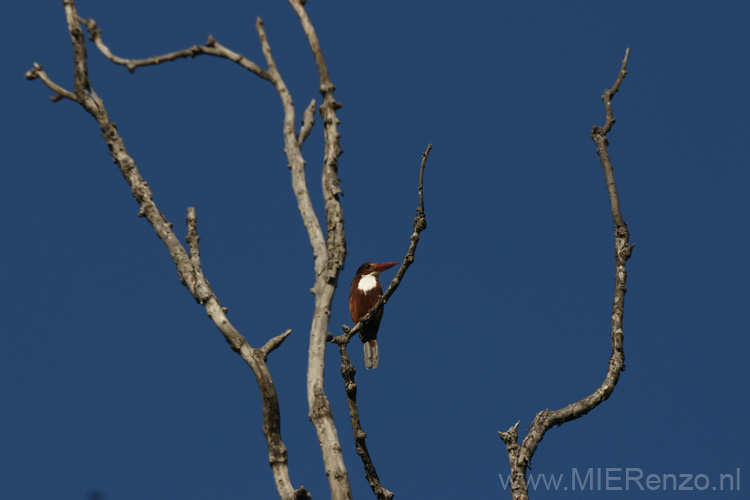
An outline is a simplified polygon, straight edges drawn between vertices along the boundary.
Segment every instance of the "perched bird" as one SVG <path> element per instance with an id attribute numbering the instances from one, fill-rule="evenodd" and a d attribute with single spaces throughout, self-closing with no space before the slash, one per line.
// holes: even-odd
<path id="1" fill-rule="evenodd" d="M 349 300 L 349 308 L 351 317 L 355 324 L 371 310 L 383 293 L 382 287 L 377 278 L 381 272 L 394 266 L 399 262 L 375 263 L 369 262 L 361 265 L 352 281 Z M 363 326 L 359 333 L 364 346 L 364 353 L 365 365 L 367 369 L 377 368 L 379 359 L 379 352 L 376 337 L 383 314 L 382 307 L 367 324 Z"/>

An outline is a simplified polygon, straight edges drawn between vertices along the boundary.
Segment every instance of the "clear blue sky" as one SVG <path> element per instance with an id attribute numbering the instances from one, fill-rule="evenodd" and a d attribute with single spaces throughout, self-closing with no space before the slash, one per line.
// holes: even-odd
<path id="1" fill-rule="evenodd" d="M 497 474 L 508 475 L 508 457 L 496 431 L 529 424 L 538 410 L 559 408 L 592 392 L 604 377 L 611 347 L 609 333 L 614 268 L 611 219 L 603 175 L 588 131 L 603 120 L 602 92 L 617 76 L 626 47 L 632 47 L 628 76 L 614 102 L 617 123 L 609 136 L 622 207 L 636 249 L 630 261 L 625 313 L 626 370 L 611 399 L 580 420 L 550 430 L 534 457 L 532 474 L 562 474 L 569 489 L 572 474 L 630 468 L 647 474 L 706 474 L 709 491 L 596 491 L 537 491 L 531 498 L 740 498 L 743 492 L 714 491 L 720 473 L 741 473 L 743 491 L 750 487 L 747 377 L 750 181 L 747 155 L 750 3 L 742 2 L 362 2 L 309 0 L 308 6 L 336 86 L 344 154 L 340 165 L 349 254 L 334 303 L 331 331 L 349 323 L 346 290 L 361 262 L 398 260 L 406 253 L 415 206 L 419 155 L 432 143 L 424 191 L 428 221 L 414 265 L 387 306 L 380 332 L 381 367 L 365 373 L 359 343 L 351 345 L 367 442 L 384 485 L 402 499 L 509 499 Z M 100 490 L 106 500 L 277 498 L 261 428 L 261 408 L 254 377 L 180 283 L 168 254 L 145 220 L 110 157 L 93 119 L 73 102 L 50 103 L 46 86 L 22 78 L 35 60 L 60 84 L 72 88 L 72 55 L 61 2 L 27 1 L 2 5 L 2 234 L 4 262 L 0 327 L 0 498 L 11 500 L 81 500 Z M 127 72 L 89 48 L 91 78 L 167 218 L 183 239 L 186 206 L 197 206 L 204 270 L 234 323 L 255 347 L 290 327 L 294 333 L 268 361 L 278 389 L 292 481 L 322 499 L 330 496 L 305 397 L 307 339 L 312 312 L 312 254 L 296 208 L 282 146 L 280 104 L 272 86 L 227 61 L 205 57 Z M 140 58 L 204 43 L 208 34 L 259 63 L 263 62 L 253 22 L 263 17 L 274 55 L 300 110 L 319 95 L 314 65 L 298 20 L 286 2 L 78 1 L 79 13 L 97 20 L 108 44 L 120 56 Z M 336 349 L 330 346 L 325 378 L 356 498 L 370 496 L 352 441 Z M 320 209 L 321 119 L 304 149 L 312 194 Z"/>

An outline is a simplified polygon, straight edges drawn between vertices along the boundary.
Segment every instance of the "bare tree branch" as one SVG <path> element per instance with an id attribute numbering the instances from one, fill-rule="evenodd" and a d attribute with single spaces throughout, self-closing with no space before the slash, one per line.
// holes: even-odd
<path id="1" fill-rule="evenodd" d="M 318 435 L 333 499 L 351 499 L 351 490 L 330 406 L 323 387 L 325 351 L 332 300 L 346 255 L 346 245 L 342 210 L 339 200 L 338 158 L 341 154 L 336 110 L 342 106 L 334 99 L 334 90 L 317 36 L 301 0 L 289 0 L 308 39 L 318 70 L 323 101 L 320 110 L 324 125 L 325 149 L 322 177 L 323 196 L 325 205 L 326 231 L 325 236 L 311 203 L 305 176 L 305 162 L 300 149 L 314 125 L 315 100 L 311 101 L 304 113 L 299 134 L 295 130 L 295 110 L 291 96 L 273 58 L 262 20 L 258 18 L 256 25 L 267 69 L 223 46 L 210 36 L 205 44 L 145 59 L 127 59 L 115 55 L 103 41 L 101 32 L 94 20 L 78 18 L 74 0 L 63 0 L 74 50 L 75 84 L 73 93 L 54 83 L 37 63 L 25 76 L 29 79 L 38 78 L 55 92 L 53 100 L 65 98 L 78 102 L 97 120 L 113 157 L 139 204 L 139 215 L 146 218 L 167 247 L 176 265 L 181 280 L 197 301 L 205 307 L 209 316 L 231 346 L 253 368 L 263 401 L 265 434 L 269 450 L 269 459 L 281 498 L 307 498 L 310 494 L 302 487 L 294 491 L 289 478 L 286 450 L 281 439 L 278 398 L 266 363 L 266 357 L 286 339 L 291 330 L 272 338 L 260 349 L 252 348 L 246 340 L 231 324 L 202 271 L 195 208 L 189 207 L 187 219 L 187 253 L 174 234 L 171 225 L 156 207 L 151 190 L 141 177 L 114 124 L 110 121 L 103 103 L 90 85 L 82 25 L 88 29 L 90 39 L 107 59 L 130 70 L 199 55 L 210 55 L 231 60 L 274 85 L 284 108 L 283 137 L 298 208 L 312 246 L 315 263 L 315 309 L 311 327 L 308 366 L 308 398 L 310 416 Z M 364 318 L 365 322 L 384 304 L 396 289 L 413 259 L 420 232 L 426 227 L 422 188 L 424 169 L 430 145 L 422 158 L 419 188 L 420 201 L 409 250 L 399 271 L 373 312 Z M 393 494 L 381 486 L 369 457 L 360 427 L 361 435 L 354 434 L 358 450 L 362 449 L 368 479 L 379 498 L 392 498 Z M 349 361 L 353 391 L 350 401 L 353 426 L 359 425 L 353 367 Z M 343 361 L 347 361 L 346 344 L 361 326 L 361 322 L 351 331 L 345 328 L 345 340 L 340 346 Z"/>
<path id="2" fill-rule="evenodd" d="M 342 361 L 341 372 L 344 382 L 348 403 L 351 424 L 353 431 L 356 451 L 362 460 L 366 478 L 373 492 L 378 499 L 388 500 L 393 498 L 393 493 L 383 487 L 381 483 L 369 453 L 365 440 L 367 436 L 361 425 L 356 397 L 357 387 L 355 380 L 356 369 L 349 358 L 346 347 L 351 339 L 384 305 L 397 288 L 406 271 L 413 261 L 416 248 L 419 241 L 419 235 L 426 227 L 426 219 L 424 211 L 423 192 L 423 181 L 427 158 L 432 148 L 431 143 L 422 155 L 420 170 L 418 191 L 420 204 L 413 225 L 413 232 L 410 238 L 410 247 L 399 270 L 384 294 L 367 314 L 353 328 L 343 325 L 344 334 L 328 340 L 338 345 Z"/>
<path id="3" fill-rule="evenodd" d="M 85 25 L 89 33 L 89 37 L 104 56 L 115 64 L 126 66 L 133 73 L 137 67 L 156 65 L 184 58 L 193 58 L 199 55 L 204 54 L 229 59 L 262 78 L 270 81 L 270 76 L 267 71 L 259 67 L 256 63 L 225 47 L 209 35 L 205 45 L 195 45 L 186 49 L 144 59 L 126 59 L 113 54 L 109 48 L 104 42 L 96 21 L 92 19 L 80 19 L 81 23 Z"/>
<path id="4" fill-rule="evenodd" d="M 133 195 L 139 205 L 139 215 L 146 218 L 167 248 L 177 268 L 181 281 L 197 301 L 205 307 L 208 315 L 230 345 L 252 369 L 259 387 L 263 405 L 263 428 L 269 452 L 269 460 L 280 496 L 286 500 L 308 498 L 309 494 L 304 487 L 294 490 L 289 476 L 287 451 L 280 434 L 280 415 L 277 393 L 265 361 L 267 355 L 289 335 L 289 331 L 271 339 L 262 349 L 254 349 L 225 316 L 225 312 L 202 272 L 200 264 L 199 238 L 197 232 L 197 220 L 194 207 L 189 208 L 187 218 L 188 234 L 186 238 L 189 250 L 189 255 L 172 230 L 172 226 L 158 209 L 154 201 L 152 191 L 140 174 L 133 159 L 128 153 L 114 123 L 110 121 L 102 100 L 97 96 L 90 84 L 87 67 L 85 42 L 74 0 L 63 0 L 66 18 L 73 45 L 75 89 L 74 94 L 54 84 L 37 63 L 25 76 L 30 79 L 39 78 L 59 96 L 74 100 L 83 106 L 96 120 L 113 158 L 125 179 L 131 187 Z"/>
<path id="5" fill-rule="evenodd" d="M 264 346 L 260 350 L 263 354 L 266 358 L 271 352 L 280 347 L 284 340 L 290 335 L 292 330 L 288 329 L 283 333 L 279 335 L 268 340 Z"/>
<path id="6" fill-rule="evenodd" d="M 33 68 L 26 72 L 24 76 L 26 79 L 31 80 L 38 78 L 52 90 L 57 94 L 49 98 L 54 102 L 58 101 L 64 98 L 70 99 L 75 102 L 78 102 L 76 95 L 53 82 L 38 63 L 34 63 Z"/>
<path id="7" fill-rule="evenodd" d="M 401 265 L 393 279 L 384 293 L 378 301 L 373 307 L 354 327 L 350 328 L 345 325 L 341 325 L 345 333 L 329 340 L 337 344 L 348 344 L 352 337 L 361 330 L 362 326 L 367 324 L 374 315 L 381 309 L 398 287 L 406 272 L 414 260 L 414 255 L 420 238 L 420 234 L 427 226 L 426 218 L 424 210 L 423 191 L 423 183 L 424 173 L 428 156 L 432 148 L 430 143 L 426 150 L 422 155 L 418 189 L 420 204 L 413 222 L 413 232 L 410 238 L 410 245 Z"/>
<path id="8" fill-rule="evenodd" d="M 334 98 L 335 87 L 331 81 L 320 44 L 313 26 L 304 7 L 305 2 L 298 0 L 288 0 L 297 15 L 308 40 L 317 66 L 323 100 L 320 111 L 324 126 L 325 147 L 322 174 L 322 191 L 325 208 L 327 235 L 324 248 L 319 243 L 320 235 L 309 233 L 314 252 L 316 281 L 312 291 L 315 295 L 315 309 L 311 328 L 308 360 L 307 389 L 309 414 L 318 435 L 333 500 L 343 500 L 352 498 L 351 489 L 329 401 L 324 392 L 325 351 L 333 297 L 338 283 L 338 277 L 346 256 L 346 244 L 343 214 L 338 195 L 343 192 L 338 183 L 338 158 L 342 153 L 339 142 L 340 135 L 337 128 L 339 122 L 335 111 L 342 106 Z M 292 169 L 294 175 L 295 165 Z"/>
<path id="9" fill-rule="evenodd" d="M 102 40 L 101 32 L 93 20 L 83 20 L 90 32 L 90 38 L 106 58 L 133 71 L 137 68 L 204 54 L 225 58 L 233 61 L 274 85 L 280 97 L 284 111 L 283 133 L 285 144 L 284 148 L 292 175 L 292 184 L 301 216 L 313 249 L 316 281 L 312 290 L 316 297 L 310 336 L 310 345 L 308 365 L 308 399 L 311 420 L 317 431 L 333 498 L 351 498 L 350 486 L 331 410 L 323 389 L 325 349 L 332 300 L 337 284 L 338 274 L 343 265 L 346 253 L 342 211 L 338 199 L 339 189 L 337 173 L 338 157 L 341 153 L 335 110 L 341 106 L 333 97 L 333 90 L 317 36 L 304 8 L 304 2 L 289 0 L 299 18 L 309 41 L 319 72 L 323 102 L 320 111 L 325 125 L 325 152 L 323 172 L 323 192 L 328 230 L 327 239 L 324 236 L 310 199 L 305 176 L 305 162 L 300 149 L 313 124 L 314 102 L 306 110 L 299 135 L 295 131 L 295 110 L 292 98 L 276 65 L 261 18 L 257 18 L 256 27 L 268 68 L 264 70 L 255 63 L 223 46 L 210 36 L 204 46 L 196 45 L 190 48 L 146 59 L 132 60 L 115 56 Z"/>
<path id="10" fill-rule="evenodd" d="M 115 55 L 103 41 L 102 33 L 94 19 L 81 19 L 81 21 L 88 29 L 90 38 L 105 57 L 116 64 L 125 66 L 133 73 L 137 67 L 156 65 L 177 60 L 183 58 L 194 58 L 200 55 L 208 55 L 227 59 L 236 63 L 251 72 L 275 85 L 280 76 L 273 63 L 274 71 L 270 72 L 260 67 L 254 62 L 222 45 L 209 34 L 206 45 L 195 45 L 186 49 L 176 51 L 165 54 L 144 59 L 128 59 Z M 308 136 L 314 123 L 315 100 L 313 99 L 303 115 L 303 124 L 298 137 L 300 147 Z M 263 44 L 270 55 L 270 48 L 263 28 L 258 30 Z M 262 27 L 262 22 L 259 17 L 258 20 Z M 53 88 L 60 95 L 62 93 Z"/>
<path id="11" fill-rule="evenodd" d="M 506 432 L 497 432 L 505 443 L 509 457 L 511 470 L 511 491 L 514 499 L 519 500 L 528 499 L 528 486 L 526 480 L 526 473 L 536 449 L 547 431 L 552 427 L 582 417 L 611 396 L 618 381 L 621 372 L 625 370 L 623 343 L 623 313 L 627 274 L 625 267 L 634 246 L 629 244 L 629 233 L 622 217 L 614 176 L 613 169 L 607 149 L 608 143 L 607 134 L 615 123 L 610 102 L 627 74 L 626 67 L 630 50 L 627 49 L 617 78 L 612 88 L 606 90 L 602 96 L 605 107 L 606 120 L 604 127 L 593 126 L 591 136 L 597 146 L 597 152 L 603 167 L 610 200 L 615 233 L 615 262 L 616 266 L 611 331 L 612 350 L 607 373 L 603 382 L 592 394 L 559 410 L 551 411 L 547 409 L 538 413 L 529 427 L 529 432 L 519 447 L 517 439 L 518 423 Z"/>
<path id="12" fill-rule="evenodd" d="M 344 380 L 345 388 L 350 416 L 350 420 L 354 435 L 355 446 L 357 453 L 362 458 L 365 476 L 373 492 L 379 500 L 389 500 L 393 498 L 394 494 L 383 487 L 369 453 L 366 443 L 366 439 L 367 435 L 364 431 L 361 426 L 357 401 L 356 397 L 357 393 L 357 385 L 355 381 L 356 368 L 351 361 L 346 350 L 347 343 L 340 343 L 339 348 L 342 361 L 341 368 L 341 373 Z"/>

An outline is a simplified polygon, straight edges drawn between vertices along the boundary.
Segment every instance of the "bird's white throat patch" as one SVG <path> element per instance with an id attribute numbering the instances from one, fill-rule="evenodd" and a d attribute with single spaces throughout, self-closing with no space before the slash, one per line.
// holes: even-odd
<path id="1" fill-rule="evenodd" d="M 376 287 L 377 283 L 376 277 L 370 274 L 364 276 L 359 280 L 358 287 L 359 291 L 367 292 L 371 290 Z"/>

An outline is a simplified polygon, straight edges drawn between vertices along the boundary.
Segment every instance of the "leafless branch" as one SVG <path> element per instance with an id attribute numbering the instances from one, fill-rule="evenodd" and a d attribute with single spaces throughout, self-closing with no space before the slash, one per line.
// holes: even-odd
<path id="1" fill-rule="evenodd" d="M 113 63 L 127 67 L 131 72 L 140 67 L 156 65 L 184 58 L 194 58 L 201 55 L 206 55 L 223 58 L 232 61 L 258 76 L 276 85 L 281 77 L 272 58 L 268 61 L 270 53 L 270 48 L 265 32 L 262 27 L 262 21 L 259 17 L 256 24 L 266 56 L 270 71 L 262 68 L 256 63 L 242 55 L 220 44 L 216 39 L 209 35 L 205 45 L 195 45 L 188 48 L 144 59 L 129 59 L 115 55 L 103 40 L 102 33 L 94 19 L 79 19 L 89 32 L 89 39 L 94 42 L 96 46 L 103 55 Z M 303 115 L 303 123 L 298 138 L 300 146 L 308 136 L 314 123 L 315 102 L 313 99 Z"/>
<path id="2" fill-rule="evenodd" d="M 308 360 L 307 391 L 310 418 L 316 430 L 322 450 L 325 468 L 333 500 L 344 500 L 353 497 L 330 405 L 324 390 L 325 351 L 332 301 L 338 282 L 338 277 L 346 256 L 346 245 L 343 214 L 338 195 L 342 192 L 338 182 L 338 158 L 342 153 L 339 142 L 337 110 L 342 106 L 334 99 L 334 90 L 317 35 L 304 7 L 305 2 L 298 0 L 288 0 L 297 15 L 310 45 L 319 74 L 320 90 L 323 97 L 320 113 L 323 120 L 325 144 L 322 178 L 322 191 L 324 203 L 327 234 L 325 240 L 318 232 L 320 227 L 311 223 L 315 213 L 304 214 L 299 199 L 303 189 L 306 197 L 306 186 L 293 180 L 295 192 L 298 196 L 298 203 L 313 248 L 316 280 L 312 290 L 315 295 L 315 306 L 311 328 Z M 291 164 L 293 178 L 304 179 L 303 164 Z M 285 139 L 286 150 L 299 145 L 301 141 L 292 142 L 293 127 L 289 139 Z M 300 140 L 305 137 L 300 132 Z"/>
<path id="3" fill-rule="evenodd" d="M 318 435 L 333 499 L 350 499 L 351 492 L 331 409 L 323 388 L 325 351 L 332 300 L 346 253 L 344 222 L 339 198 L 338 159 L 341 153 L 336 112 L 342 105 L 334 99 L 334 90 L 317 35 L 304 8 L 305 0 L 289 0 L 308 39 L 318 71 L 323 100 L 319 110 L 324 124 L 325 149 L 322 178 L 326 223 L 325 236 L 311 203 L 305 176 L 305 162 L 300 149 L 314 125 L 315 99 L 305 108 L 299 133 L 295 132 L 295 110 L 291 96 L 275 63 L 262 20 L 258 18 L 256 26 L 267 68 L 263 69 L 256 63 L 222 45 L 210 36 L 205 44 L 145 59 L 128 59 L 116 56 L 104 42 L 95 20 L 78 18 L 74 0 L 63 0 L 74 51 L 74 93 L 53 82 L 38 63 L 25 75 L 29 79 L 38 78 L 55 92 L 53 100 L 65 98 L 78 102 L 97 120 L 115 162 L 131 188 L 140 208 L 139 215 L 147 219 L 170 252 L 181 280 L 196 300 L 206 308 L 208 314 L 229 344 L 253 370 L 263 398 L 264 430 L 269 450 L 269 459 L 281 498 L 307 498 L 310 494 L 302 487 L 294 491 L 289 478 L 286 450 L 281 439 L 278 400 L 265 358 L 286 339 L 291 330 L 272 338 L 260 349 L 252 348 L 247 341 L 231 324 L 202 271 L 195 208 L 189 207 L 187 219 L 187 251 L 177 240 L 171 225 L 157 208 L 150 188 L 142 178 L 133 160 L 128 154 L 114 123 L 110 121 L 103 103 L 90 84 L 82 25 L 88 29 L 90 39 L 106 58 L 133 71 L 138 68 L 201 55 L 210 55 L 231 60 L 274 85 L 284 108 L 283 137 L 298 208 L 312 246 L 315 263 L 315 308 L 311 327 L 307 385 L 310 416 Z M 422 158 L 419 189 L 420 202 L 409 249 L 402 265 L 375 310 L 382 307 L 398 286 L 413 259 L 420 232 L 426 227 L 422 189 L 423 176 L 430 145 Z M 375 478 L 373 489 L 380 498 L 390 498 L 394 495 L 381 487 L 371 463 L 365 463 L 368 479 Z M 340 343 L 342 358 L 347 360 L 346 343 L 362 324 L 357 324 L 353 330 L 345 333 L 345 342 Z M 359 441 L 355 430 L 356 445 L 367 455 L 363 431 Z M 359 422 L 354 396 L 349 403 L 354 405 L 353 421 Z"/>
<path id="4" fill-rule="evenodd" d="M 264 346 L 260 350 L 263 354 L 266 358 L 271 352 L 280 347 L 283 342 L 291 333 L 291 329 L 288 329 L 283 333 L 279 335 L 268 340 Z"/>
<path id="5" fill-rule="evenodd" d="M 606 121 L 604 127 L 593 126 L 591 136 L 597 146 L 597 152 L 603 167 L 610 200 L 615 233 L 615 262 L 616 266 L 611 331 L 612 351 L 606 376 L 601 385 L 590 395 L 559 410 L 544 410 L 538 413 L 529 427 L 527 435 L 519 447 L 517 436 L 518 423 L 506 432 L 497 432 L 506 445 L 511 467 L 511 491 L 514 499 L 520 500 L 528 499 L 528 486 L 526 480 L 526 473 L 536 449 L 547 431 L 552 427 L 582 417 L 611 396 L 618 381 L 621 372 L 625 370 L 623 343 L 623 312 L 626 289 L 626 262 L 630 257 L 634 245 L 629 245 L 629 233 L 622 217 L 614 176 L 613 169 L 607 149 L 608 143 L 607 135 L 615 122 L 612 114 L 611 101 L 627 73 L 626 68 L 629 52 L 627 48 L 616 83 L 601 96 L 605 106 Z"/>
<path id="6" fill-rule="evenodd" d="M 343 325 L 344 334 L 328 340 L 338 345 L 342 361 L 341 372 L 344 381 L 350 416 L 350 420 L 354 435 L 356 451 L 362 460 L 366 478 L 377 498 L 387 500 L 393 498 L 393 493 L 383 487 L 378 476 L 367 447 L 365 439 L 367 435 L 362 428 L 356 399 L 357 387 L 355 380 L 356 369 L 349 358 L 346 347 L 351 339 L 384 305 L 397 288 L 406 271 L 413 261 L 416 248 L 419 241 L 419 235 L 426 227 L 426 219 L 424 211 L 423 192 L 423 181 L 427 158 L 433 146 L 429 144 L 422 156 L 418 187 L 420 204 L 413 225 L 413 232 L 410 238 L 410 246 L 402 264 L 387 290 L 373 307 L 353 328 Z"/>
<path id="7" fill-rule="evenodd" d="M 151 189 L 142 177 L 133 159 L 128 153 L 114 123 L 110 121 L 102 100 L 95 93 L 90 83 L 87 67 L 85 42 L 74 0 L 63 0 L 66 18 L 73 45 L 74 63 L 75 92 L 71 93 L 52 83 L 37 63 L 25 76 L 30 79 L 39 78 L 59 96 L 71 99 L 82 105 L 96 120 L 113 158 L 132 190 L 133 195 L 139 205 L 139 215 L 146 218 L 167 248 L 176 266 L 179 277 L 196 301 L 204 306 L 208 315 L 235 352 L 250 366 L 256 378 L 262 398 L 264 419 L 263 427 L 269 452 L 269 460 L 280 496 L 286 500 L 309 498 L 304 486 L 294 490 L 289 476 L 287 451 L 280 434 L 280 414 L 277 394 L 265 361 L 267 355 L 289 335 L 289 331 L 268 341 L 262 349 L 254 349 L 225 316 L 225 312 L 201 270 L 197 220 L 194 207 L 189 208 L 187 218 L 188 234 L 186 238 L 189 250 L 189 255 L 172 230 L 172 226 L 156 206 Z"/>
<path id="8" fill-rule="evenodd" d="M 201 268 L 200 251 L 199 244 L 200 238 L 197 232 L 197 219 L 195 207 L 188 207 L 186 220 L 187 232 L 186 241 L 188 244 L 188 250 L 189 258 L 195 270 L 200 272 Z"/>
<path id="9" fill-rule="evenodd" d="M 31 80 L 38 78 L 46 85 L 55 92 L 55 95 L 50 97 L 51 100 L 55 102 L 65 98 L 69 99 L 75 102 L 78 102 L 76 95 L 53 82 L 38 63 L 34 63 L 33 68 L 26 72 L 24 76 L 26 79 Z"/>
<path id="10" fill-rule="evenodd" d="M 341 373 L 344 380 L 352 429 L 354 434 L 355 448 L 362 461 L 366 478 L 373 492 L 379 500 L 389 500 L 393 498 L 394 494 L 390 491 L 384 488 L 381 483 L 371 458 L 366 443 L 366 439 L 367 435 L 361 427 L 357 401 L 357 385 L 355 381 L 356 368 L 351 361 L 346 350 L 347 344 L 343 343 L 338 345 L 342 361 L 341 368 Z"/>
<path id="11" fill-rule="evenodd" d="M 225 47 L 209 35 L 205 45 L 197 45 L 181 50 L 144 59 L 129 59 L 120 57 L 112 53 L 111 49 L 103 42 L 102 33 L 94 19 L 80 19 L 80 21 L 88 30 L 90 39 L 104 56 L 115 64 L 126 66 L 133 73 L 137 67 L 156 65 L 184 58 L 192 58 L 204 54 L 228 59 L 238 64 L 249 71 L 266 80 L 270 80 L 269 74 L 254 62 L 235 52 Z"/>
<path id="12" fill-rule="evenodd" d="M 267 66 L 265 70 L 245 57 L 221 45 L 210 36 L 204 46 L 198 45 L 182 50 L 146 59 L 132 60 L 115 56 L 102 40 L 101 33 L 93 19 L 83 21 L 89 30 L 91 39 L 106 58 L 133 71 L 138 67 L 159 64 L 169 61 L 206 54 L 231 60 L 273 84 L 280 97 L 284 111 L 283 131 L 285 150 L 292 176 L 292 184 L 302 219 L 312 246 L 315 260 L 315 284 L 312 290 L 316 298 L 311 328 L 308 367 L 308 398 L 310 417 L 318 434 L 333 498 L 351 498 L 351 491 L 331 410 L 323 389 L 325 346 L 332 299 L 336 288 L 339 271 L 343 265 L 346 252 L 342 211 L 337 197 L 341 190 L 338 184 L 337 169 L 338 157 L 341 153 L 335 111 L 341 106 L 333 97 L 334 87 L 331 82 L 316 34 L 304 8 L 304 2 L 290 0 L 291 5 L 297 14 L 310 43 L 319 73 L 323 100 L 320 111 L 324 121 L 325 133 L 325 154 L 323 172 L 323 192 L 328 230 L 325 238 L 311 202 L 305 176 L 305 162 L 300 149 L 313 124 L 314 102 L 307 107 L 299 135 L 295 131 L 295 110 L 292 98 L 273 58 L 269 42 L 261 18 L 257 19 L 256 25 Z"/>
<path id="13" fill-rule="evenodd" d="M 378 301 L 373 307 L 354 327 L 350 328 L 344 324 L 342 327 L 344 333 L 329 340 L 339 345 L 348 343 L 354 335 L 360 331 L 363 325 L 367 324 L 374 315 L 381 309 L 398 287 L 406 272 L 414 260 L 414 255 L 420 238 L 420 234 L 427 226 L 426 218 L 424 210 L 423 191 L 423 183 L 424 173 L 428 156 L 432 148 L 430 143 L 426 150 L 422 155 L 420 170 L 418 190 L 420 204 L 413 222 L 413 232 L 410 238 L 410 245 L 401 265 L 393 279 L 384 293 Z"/>

